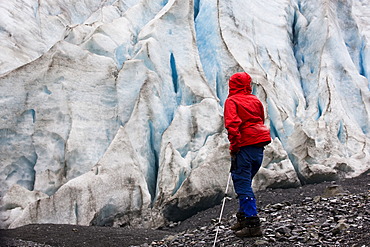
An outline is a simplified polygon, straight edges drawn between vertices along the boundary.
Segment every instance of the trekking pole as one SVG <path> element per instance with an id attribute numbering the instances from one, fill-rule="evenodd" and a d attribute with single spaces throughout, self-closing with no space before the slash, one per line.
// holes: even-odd
<path id="1" fill-rule="evenodd" d="M 216 245 L 217 238 L 219 229 L 219 226 L 221 222 L 223 212 L 225 204 L 226 197 L 228 190 L 229 185 L 231 177 L 231 173 L 229 173 L 227 184 L 224 196 L 222 205 L 220 214 L 218 223 L 216 231 L 215 239 L 214 240 L 213 247 L 217 246 Z"/>

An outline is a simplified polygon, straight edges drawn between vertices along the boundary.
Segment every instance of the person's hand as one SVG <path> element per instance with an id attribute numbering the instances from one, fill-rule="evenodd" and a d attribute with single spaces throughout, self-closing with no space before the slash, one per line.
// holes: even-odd
<path id="1" fill-rule="evenodd" d="M 231 152 L 230 153 L 231 159 L 231 163 L 230 172 L 232 172 L 236 170 L 237 169 L 236 154 L 237 153 Z"/>
<path id="2" fill-rule="evenodd" d="M 236 157 L 236 153 L 232 151 L 230 151 L 230 155 L 232 159 L 235 159 Z"/>

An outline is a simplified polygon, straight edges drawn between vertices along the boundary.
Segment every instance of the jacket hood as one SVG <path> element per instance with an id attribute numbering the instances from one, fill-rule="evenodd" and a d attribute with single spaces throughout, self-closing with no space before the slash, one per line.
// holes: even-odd
<path id="1" fill-rule="evenodd" d="M 251 84 L 252 80 L 250 76 L 250 75 L 245 72 L 238 72 L 230 77 L 229 82 L 229 97 L 238 93 L 251 94 L 252 90 Z"/>

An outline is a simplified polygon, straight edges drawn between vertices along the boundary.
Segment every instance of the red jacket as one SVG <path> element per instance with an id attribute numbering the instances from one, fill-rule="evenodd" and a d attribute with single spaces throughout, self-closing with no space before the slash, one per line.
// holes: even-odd
<path id="1" fill-rule="evenodd" d="M 229 84 L 229 95 L 225 102 L 224 111 L 224 123 L 228 133 L 228 138 L 230 142 L 230 149 L 232 153 L 238 152 L 240 147 L 251 145 L 263 146 L 267 144 L 271 141 L 270 132 L 268 128 L 264 124 L 264 109 L 262 104 L 258 98 L 255 95 L 251 94 L 252 89 L 251 86 L 251 78 L 246 72 L 239 72 L 230 77 Z"/>

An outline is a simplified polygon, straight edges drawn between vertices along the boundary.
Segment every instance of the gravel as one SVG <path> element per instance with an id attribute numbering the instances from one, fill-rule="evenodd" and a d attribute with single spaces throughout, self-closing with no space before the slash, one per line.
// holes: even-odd
<path id="1" fill-rule="evenodd" d="M 241 239 L 235 236 L 233 232 L 229 228 L 235 221 L 234 215 L 224 218 L 219 225 L 218 220 L 214 219 L 208 224 L 170 236 L 161 240 L 139 245 L 140 247 L 153 246 L 210 246 L 214 242 L 215 234 L 219 226 L 217 242 L 217 246 L 366 246 L 370 241 L 370 236 L 368 231 L 370 224 L 369 192 L 357 194 L 343 194 L 331 197 L 325 197 L 319 196 L 306 198 L 299 204 L 293 204 L 286 202 L 270 204 L 260 210 L 260 216 L 264 231 L 264 236 L 260 238 Z"/>
<path id="2" fill-rule="evenodd" d="M 170 246 L 212 246 L 218 227 L 218 234 L 216 246 L 329 246 L 342 246 L 365 247 L 370 246 L 370 205 L 369 201 L 370 193 L 370 175 L 365 174 L 357 178 L 338 181 L 306 185 L 298 188 L 282 189 L 270 189 L 256 193 L 264 235 L 257 238 L 237 238 L 229 228 L 235 221 L 235 211 L 238 207 L 236 198 L 227 198 L 222 220 L 218 224 L 221 206 L 219 205 L 201 212 L 182 222 L 171 222 L 161 229 L 137 229 L 66 225 L 29 225 L 14 229 L 0 230 L 0 246 L 121 246 L 125 247 Z"/>

